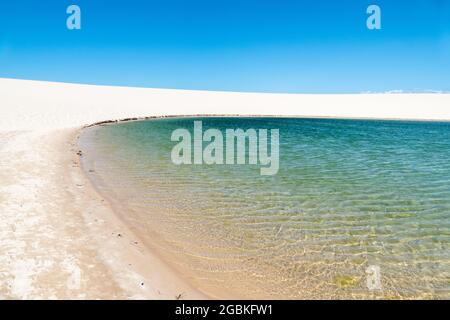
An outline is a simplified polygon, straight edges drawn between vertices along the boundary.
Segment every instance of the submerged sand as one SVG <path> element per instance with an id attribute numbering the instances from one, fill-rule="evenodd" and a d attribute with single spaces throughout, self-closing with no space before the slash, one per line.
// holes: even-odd
<path id="1" fill-rule="evenodd" d="M 107 120 L 150 116 L 212 114 L 284 115 L 324 117 L 450 120 L 450 94 L 295 95 L 231 93 L 90 86 L 31 81 L 0 79 L 0 220 L 0 299 L 178 299 L 207 298 L 201 292 L 186 282 L 154 253 L 143 246 L 139 238 L 115 214 L 108 203 L 96 191 L 82 171 L 77 144 L 77 136 L 82 126 Z"/>

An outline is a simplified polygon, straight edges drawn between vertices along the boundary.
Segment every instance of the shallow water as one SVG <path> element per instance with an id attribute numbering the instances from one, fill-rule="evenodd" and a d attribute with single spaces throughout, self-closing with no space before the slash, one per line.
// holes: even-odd
<path id="1" fill-rule="evenodd" d="M 450 298 L 450 123 L 269 118 L 184 118 L 131 122 L 86 129 L 80 139 L 85 169 L 101 193 L 111 201 L 123 219 L 129 223 L 146 244 L 195 286 L 216 297 L 269 298 Z M 193 120 L 202 120 L 204 129 L 249 128 L 280 129 L 280 170 L 275 176 L 260 176 L 259 165 L 174 165 L 170 159 L 171 149 L 177 143 L 170 140 L 172 130 L 179 128 L 193 129 Z M 370 266 L 380 267 L 381 290 L 368 290 L 366 269 Z"/>

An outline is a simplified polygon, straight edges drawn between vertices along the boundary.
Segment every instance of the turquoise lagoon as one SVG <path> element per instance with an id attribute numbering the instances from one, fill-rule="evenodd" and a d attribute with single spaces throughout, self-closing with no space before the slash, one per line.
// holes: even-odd
<path id="1" fill-rule="evenodd" d="M 84 168 L 101 194 L 110 201 L 120 217 L 128 223 L 145 244 L 193 285 L 214 297 L 311 299 L 322 298 L 340 299 L 415 298 L 450 298 L 450 123 L 283 118 L 204 118 L 171 118 L 129 122 L 86 128 L 80 138 Z M 202 120 L 204 129 L 280 129 L 279 172 L 272 176 L 260 176 L 260 165 L 174 165 L 171 160 L 171 150 L 176 143 L 170 140 L 172 131 L 179 128 L 193 129 L 194 120 Z M 378 266 L 381 287 L 368 289 L 369 266 Z"/>

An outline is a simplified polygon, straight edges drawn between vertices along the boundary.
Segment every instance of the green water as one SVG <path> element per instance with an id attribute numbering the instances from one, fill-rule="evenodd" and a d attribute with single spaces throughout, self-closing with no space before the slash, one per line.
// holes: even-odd
<path id="1" fill-rule="evenodd" d="M 102 194 L 110 200 L 121 216 L 144 240 L 146 244 L 194 285 L 216 297 L 275 298 L 450 298 L 450 123 L 313 119 L 249 118 L 184 118 L 132 122 L 86 129 L 80 140 L 85 169 Z M 194 120 L 202 120 L 204 129 L 280 129 L 280 167 L 277 175 L 260 176 L 260 165 L 173 165 L 170 156 L 175 143 L 170 140 L 172 130 L 185 127 L 192 132 Z M 381 289 L 368 290 L 366 269 L 370 266 L 380 266 Z"/>

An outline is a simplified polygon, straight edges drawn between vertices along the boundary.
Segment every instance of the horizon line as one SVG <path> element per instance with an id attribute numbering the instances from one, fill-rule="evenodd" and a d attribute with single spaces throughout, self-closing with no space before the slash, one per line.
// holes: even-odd
<path id="1" fill-rule="evenodd" d="M 264 94 L 287 95 L 382 95 L 399 95 L 416 94 L 433 95 L 431 94 L 441 95 L 450 94 L 450 91 L 446 91 L 430 89 L 419 89 L 411 91 L 400 89 L 393 89 L 385 91 L 372 91 L 350 92 L 287 92 L 265 91 L 244 91 L 222 90 L 195 89 L 179 88 L 153 87 L 130 85 L 122 84 L 124 85 L 116 85 L 99 83 L 83 82 L 70 82 L 54 80 L 48 80 L 24 78 L 12 77 L 4 77 L 0 75 L 0 79 L 33 82 L 48 83 L 72 85 L 95 86 L 101 87 L 124 88 L 144 89 L 155 90 L 180 91 L 208 92 L 227 93 L 250 94 Z"/>

